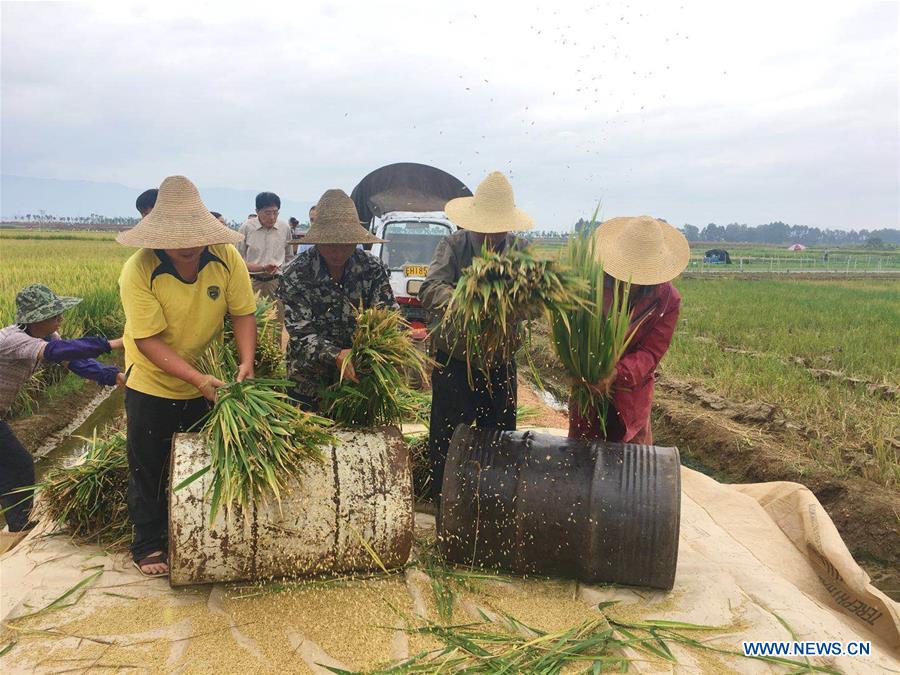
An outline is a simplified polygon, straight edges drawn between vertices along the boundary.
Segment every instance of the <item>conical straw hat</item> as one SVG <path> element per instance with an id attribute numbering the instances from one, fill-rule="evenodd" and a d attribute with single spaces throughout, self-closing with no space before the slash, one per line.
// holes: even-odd
<path id="1" fill-rule="evenodd" d="M 689 244 L 682 233 L 667 223 L 649 216 L 619 217 L 605 221 L 599 225 L 594 234 L 596 238 L 595 254 L 602 263 L 606 273 L 617 279 L 640 285 L 655 285 L 672 280 L 686 268 L 690 258 Z"/>
<path id="2" fill-rule="evenodd" d="M 355 204 L 349 196 L 341 189 L 329 189 L 322 196 L 316 206 L 316 220 L 301 240 L 303 244 L 358 244 L 383 243 L 384 240 L 377 238 L 361 226 Z"/>
<path id="3" fill-rule="evenodd" d="M 235 244 L 243 240 L 243 235 L 228 228 L 212 215 L 204 204 L 195 185 L 184 176 L 170 176 L 165 179 L 160 186 L 156 203 L 152 211 L 130 230 L 120 232 L 116 239 L 121 244 L 145 248 L 162 249 L 190 248 L 223 243 Z"/>
<path id="4" fill-rule="evenodd" d="M 533 222 L 530 216 L 515 206 L 512 187 L 504 174 L 496 171 L 489 174 L 478 186 L 473 197 L 464 197 L 453 199 L 446 204 L 444 210 L 450 220 L 460 227 L 474 232 L 486 234 L 529 230 L 533 228 Z"/>

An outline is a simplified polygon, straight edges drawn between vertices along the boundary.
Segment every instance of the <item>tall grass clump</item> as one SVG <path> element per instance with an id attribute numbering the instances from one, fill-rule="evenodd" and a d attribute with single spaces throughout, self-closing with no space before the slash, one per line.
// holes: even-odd
<path id="1" fill-rule="evenodd" d="M 474 386 L 473 369 L 477 368 L 486 373 L 494 364 L 512 360 L 521 343 L 520 327 L 522 323 L 541 316 L 547 309 L 562 317 L 578 304 L 577 287 L 579 282 L 565 267 L 554 261 L 535 258 L 526 251 L 515 249 L 497 252 L 484 246 L 480 255 L 473 258 L 471 266 L 464 270 L 446 308 L 443 323 L 443 330 L 464 342 L 470 386 Z"/>
<path id="2" fill-rule="evenodd" d="M 359 382 L 352 382 L 346 375 L 346 362 L 338 383 L 322 392 L 324 414 L 343 426 L 365 427 L 398 424 L 403 421 L 420 418 L 422 411 L 421 399 L 410 387 L 411 376 L 421 380 L 427 376 L 428 358 L 414 343 L 410 335 L 409 326 L 398 311 L 382 307 L 374 307 L 358 312 L 349 358 Z"/>
<path id="3" fill-rule="evenodd" d="M 633 331 L 629 330 L 631 316 L 629 306 L 630 284 L 614 280 L 608 308 L 604 304 L 605 285 L 603 266 L 596 258 L 594 230 L 593 226 L 571 234 L 563 259 L 580 281 L 577 288 L 581 302 L 572 309 L 551 312 L 552 338 L 556 353 L 571 381 L 570 402 L 580 416 L 596 414 L 605 433 L 609 402 L 609 395 L 597 387 L 598 383 L 611 376 L 629 344 Z"/>

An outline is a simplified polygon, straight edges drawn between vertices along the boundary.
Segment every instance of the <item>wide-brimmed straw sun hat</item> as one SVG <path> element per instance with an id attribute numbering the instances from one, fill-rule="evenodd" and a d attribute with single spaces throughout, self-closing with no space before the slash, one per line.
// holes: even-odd
<path id="1" fill-rule="evenodd" d="M 304 245 L 319 244 L 354 244 L 384 243 L 384 240 L 377 238 L 361 226 L 356 206 L 350 197 L 342 189 L 329 189 L 322 196 L 316 206 L 316 219 L 302 239 Z"/>
<path id="2" fill-rule="evenodd" d="M 448 202 L 444 209 L 449 219 L 461 228 L 475 232 L 488 234 L 506 232 L 525 231 L 533 228 L 533 221 L 529 215 L 515 206 L 512 187 L 504 174 L 496 171 L 489 174 L 477 187 L 474 196 L 457 198 Z"/>
<path id="3" fill-rule="evenodd" d="M 195 185 L 184 176 L 170 176 L 165 179 L 160 186 L 156 203 L 152 211 L 131 229 L 120 233 L 115 239 L 121 244 L 145 248 L 162 249 L 178 249 L 226 243 L 235 244 L 243 240 L 243 235 L 230 229 L 213 216 L 203 202 Z"/>
<path id="4" fill-rule="evenodd" d="M 687 266 L 690 256 L 690 250 L 688 242 L 682 233 L 667 223 L 649 216 L 619 217 L 602 222 L 593 234 L 596 238 L 595 254 L 602 263 L 605 272 L 614 278 L 640 285 L 654 285 L 670 281 L 679 275 Z"/>
<path id="5" fill-rule="evenodd" d="M 16 296 L 15 302 L 16 306 L 15 323 L 20 324 L 26 324 L 37 323 L 57 316 L 81 302 L 81 298 L 69 296 L 58 296 L 48 287 L 42 284 L 32 284 L 22 289 Z"/>

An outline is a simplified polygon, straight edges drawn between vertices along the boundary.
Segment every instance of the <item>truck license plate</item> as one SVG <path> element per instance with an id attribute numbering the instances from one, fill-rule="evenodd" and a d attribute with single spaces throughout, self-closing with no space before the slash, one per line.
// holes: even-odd
<path id="1" fill-rule="evenodd" d="M 405 265 L 403 269 L 404 275 L 408 277 L 417 276 L 421 276 L 423 277 L 427 275 L 428 269 L 428 265 Z"/>

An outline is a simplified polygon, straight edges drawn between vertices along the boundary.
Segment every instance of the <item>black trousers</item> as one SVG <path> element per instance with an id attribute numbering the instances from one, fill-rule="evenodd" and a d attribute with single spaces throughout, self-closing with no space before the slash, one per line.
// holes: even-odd
<path id="1" fill-rule="evenodd" d="M 20 493 L 8 494 L 11 490 L 35 484 L 34 462 L 32 456 L 21 443 L 7 422 L 0 419 L 0 503 L 5 511 L 6 521 L 11 532 L 22 531 L 28 526 L 33 502 L 31 493 Z"/>
<path id="2" fill-rule="evenodd" d="M 437 365 L 432 372 L 432 404 L 429 434 L 429 453 L 431 464 L 431 495 L 435 502 L 439 501 L 448 449 L 453 432 L 458 424 L 473 424 L 480 428 L 498 428 L 504 430 L 516 430 L 517 389 L 516 366 L 514 362 L 503 364 L 492 369 L 489 374 L 490 389 L 487 376 L 479 370 L 473 369 L 474 390 L 469 384 L 467 366 L 464 361 L 451 358 L 439 351 L 436 356 Z"/>
<path id="3" fill-rule="evenodd" d="M 134 537 L 131 547 L 132 558 L 137 561 L 156 550 L 167 551 L 168 499 L 167 494 L 172 437 L 174 433 L 191 430 L 209 410 L 209 402 L 203 397 L 185 400 L 176 400 L 149 395 L 126 387 L 125 396 L 125 407 L 127 419 L 127 449 L 129 466 L 128 505 L 129 515 L 134 527 Z"/>

